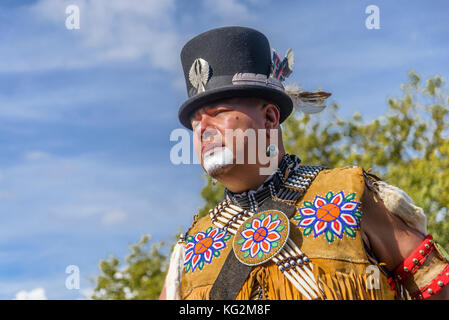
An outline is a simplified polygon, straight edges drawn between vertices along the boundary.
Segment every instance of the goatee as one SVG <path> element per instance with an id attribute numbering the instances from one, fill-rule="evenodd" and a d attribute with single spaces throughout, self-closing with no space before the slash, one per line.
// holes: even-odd
<path id="1" fill-rule="evenodd" d="M 225 147 L 221 147 L 216 149 L 212 152 L 203 158 L 203 166 L 208 175 L 213 178 L 217 178 L 224 174 L 230 166 L 232 166 L 234 162 L 233 159 L 233 153 L 229 148 Z"/>

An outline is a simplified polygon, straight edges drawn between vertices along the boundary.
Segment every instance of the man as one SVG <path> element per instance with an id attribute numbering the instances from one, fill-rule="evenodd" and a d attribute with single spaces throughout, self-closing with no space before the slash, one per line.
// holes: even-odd
<path id="1" fill-rule="evenodd" d="M 353 167 L 330 169 L 319 166 L 302 166 L 297 156 L 286 154 L 283 146 L 280 125 L 290 114 L 294 105 L 304 112 L 315 112 L 322 109 L 323 101 L 329 94 L 285 90 L 282 82 L 293 70 L 293 53 L 290 49 L 282 62 L 275 52 L 272 61 L 269 43 L 265 36 L 256 30 L 240 27 L 227 27 L 212 30 L 195 37 L 184 46 L 181 56 L 189 98 L 180 108 L 179 117 L 182 124 L 193 131 L 195 151 L 207 173 L 226 187 L 224 200 L 211 210 L 208 216 L 196 220 L 175 247 L 161 298 L 178 299 L 396 299 L 411 297 L 417 299 L 445 299 L 449 297 L 449 266 L 447 258 L 426 231 L 424 214 L 402 190 L 389 185 L 361 168 Z"/>

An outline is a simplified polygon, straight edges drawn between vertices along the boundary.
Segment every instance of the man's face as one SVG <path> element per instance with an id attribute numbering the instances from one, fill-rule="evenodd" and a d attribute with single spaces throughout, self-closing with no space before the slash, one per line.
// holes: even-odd
<path id="1" fill-rule="evenodd" d="M 266 104 L 263 100 L 250 98 L 235 98 L 228 100 L 223 100 L 199 109 L 192 115 L 193 142 L 195 151 L 202 166 L 209 175 L 213 177 L 218 177 L 237 164 L 248 163 L 248 151 L 255 150 L 258 129 L 265 129 L 265 118 L 264 108 Z"/>

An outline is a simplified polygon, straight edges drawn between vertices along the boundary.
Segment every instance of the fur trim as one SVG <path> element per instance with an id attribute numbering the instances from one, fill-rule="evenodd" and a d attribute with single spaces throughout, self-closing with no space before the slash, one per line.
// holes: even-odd
<path id="1" fill-rule="evenodd" d="M 169 269 L 167 273 L 166 280 L 166 300 L 181 300 L 181 281 L 184 268 L 185 250 L 185 243 L 180 241 L 175 245 L 175 246 L 170 259 Z"/>
<path id="2" fill-rule="evenodd" d="M 402 189 L 388 184 L 383 181 L 375 181 L 373 183 L 379 196 L 382 200 L 389 211 L 400 218 L 410 227 L 420 232 L 424 235 L 427 235 L 427 218 L 422 208 L 415 205 L 413 201 Z"/>

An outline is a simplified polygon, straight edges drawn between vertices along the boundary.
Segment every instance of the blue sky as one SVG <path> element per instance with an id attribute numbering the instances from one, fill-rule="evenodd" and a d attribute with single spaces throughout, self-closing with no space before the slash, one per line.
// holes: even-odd
<path id="1" fill-rule="evenodd" d="M 266 34 L 272 47 L 282 54 L 290 47 L 295 51 L 295 72 L 286 82 L 296 82 L 309 91 L 320 88 L 333 93 L 330 100 L 340 103 L 342 116 L 348 116 L 358 110 L 368 119 L 379 116 L 387 109 L 387 96 L 400 96 L 400 85 L 412 68 L 425 77 L 437 74 L 449 79 L 449 45 L 447 41 L 449 4 L 445 1 L 432 1 L 432 5 L 423 1 L 338 1 L 202 0 L 198 1 L 152 0 L 11 0 L 0 2 L 0 195 L 0 299 L 14 299 L 17 294 L 42 289 L 47 299 L 80 299 L 93 287 L 88 280 L 98 275 L 98 262 L 112 254 L 122 257 L 128 252 L 127 246 L 138 241 L 142 234 L 150 233 L 155 241 L 171 241 L 175 232 L 189 227 L 193 214 L 202 203 L 199 193 L 204 183 L 199 165 L 173 165 L 170 161 L 170 133 L 180 126 L 177 119 L 178 106 L 187 98 L 178 54 L 184 43 L 195 35 L 212 28 L 229 25 L 241 25 L 255 28 Z M 69 265 L 80 266 L 81 290 L 65 289 L 65 268 Z M 69 30 L 65 28 L 66 6 L 74 4 L 80 8 L 80 30 Z M 365 8 L 372 3 L 380 8 L 380 30 L 367 30 Z"/>

